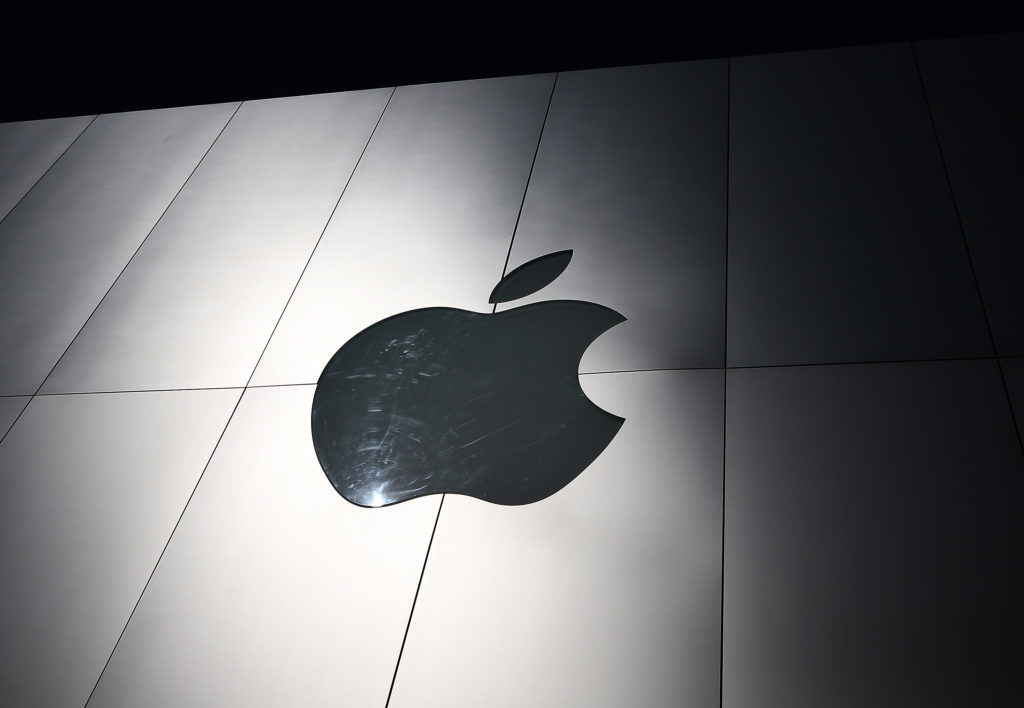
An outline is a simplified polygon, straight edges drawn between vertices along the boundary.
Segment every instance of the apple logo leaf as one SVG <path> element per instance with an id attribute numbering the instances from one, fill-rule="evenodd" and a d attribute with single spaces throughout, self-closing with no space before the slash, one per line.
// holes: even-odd
<path id="1" fill-rule="evenodd" d="M 528 296 L 538 291 L 552 282 L 567 268 L 572 256 L 572 250 L 565 250 L 541 256 L 518 267 L 503 277 L 491 292 L 488 303 L 502 303 Z"/>

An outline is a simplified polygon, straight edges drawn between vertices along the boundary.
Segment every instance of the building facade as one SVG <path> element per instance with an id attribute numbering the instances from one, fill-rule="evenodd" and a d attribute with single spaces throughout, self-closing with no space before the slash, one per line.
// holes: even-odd
<path id="1" fill-rule="evenodd" d="M 711 706 L 746 707 L 1011 705 L 1019 692 L 1024 476 L 1024 248 L 1021 237 L 1021 35 L 1013 34 L 511 77 L 5 124 L 0 125 L 0 463 L 3 476 L 0 702 L 13 706 Z M 360 508 L 334 493 L 310 440 L 310 409 L 318 377 L 335 351 L 362 330 L 399 312 L 437 306 L 491 314 L 488 295 L 505 273 L 544 254 L 570 249 L 573 261 L 549 287 L 495 311 L 546 300 L 581 300 L 611 307 L 626 318 L 590 345 L 579 364 L 579 384 L 593 403 L 625 420 L 609 447 L 565 488 L 536 503 L 507 507 L 456 494 L 427 496 L 380 508 Z"/>

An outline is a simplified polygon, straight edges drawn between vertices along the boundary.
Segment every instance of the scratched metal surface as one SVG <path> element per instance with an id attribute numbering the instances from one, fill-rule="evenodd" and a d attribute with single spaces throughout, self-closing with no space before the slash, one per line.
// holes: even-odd
<path id="1" fill-rule="evenodd" d="M 622 316 L 607 308 L 579 301 L 557 301 L 524 306 L 496 314 L 483 314 L 449 308 L 428 308 L 394 316 L 354 337 L 331 359 L 320 378 L 312 408 L 313 441 L 320 462 L 338 493 L 358 505 L 378 507 L 429 494 L 458 493 L 500 504 L 528 504 L 557 493 L 596 458 L 617 433 L 623 420 L 594 405 L 581 390 L 577 370 L 586 347 L 604 332 L 622 322 Z"/>

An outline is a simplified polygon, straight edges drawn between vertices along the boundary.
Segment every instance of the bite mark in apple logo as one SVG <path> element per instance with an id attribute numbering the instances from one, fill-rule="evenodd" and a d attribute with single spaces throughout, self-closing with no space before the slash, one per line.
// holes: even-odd
<path id="1" fill-rule="evenodd" d="M 444 493 L 464 494 L 502 505 L 522 505 L 543 499 L 563 488 L 591 464 L 616 435 L 624 420 L 599 408 L 586 397 L 579 384 L 578 366 L 586 349 L 598 336 L 626 318 L 609 308 L 585 301 L 551 300 L 491 314 L 436 307 L 408 311 L 377 322 L 350 339 L 330 359 L 317 382 L 311 413 L 312 439 L 319 462 L 336 491 L 355 505 L 377 508 L 425 495 Z M 572 251 L 562 251 L 537 258 L 507 274 L 493 290 L 489 302 L 500 303 L 530 295 L 556 279 L 568 265 Z"/>

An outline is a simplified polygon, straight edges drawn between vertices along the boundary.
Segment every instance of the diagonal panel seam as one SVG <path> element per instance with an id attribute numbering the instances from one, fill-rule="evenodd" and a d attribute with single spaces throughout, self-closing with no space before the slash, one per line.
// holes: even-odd
<path id="1" fill-rule="evenodd" d="M 215 454 L 244 396 L 244 389 L 240 394 L 219 435 L 182 509 L 147 579 L 104 664 L 94 684 L 84 705 L 88 706 L 100 683 L 114 655 L 152 580 L 160 563 L 168 548 L 197 490 L 199 485 Z"/>
<path id="2" fill-rule="evenodd" d="M 215 145 L 243 104 L 240 102 L 212 142 L 173 196 L 115 278 L 95 306 L 59 357 L 31 395 L 28 403 L 14 420 L 6 433 L 0 437 L 0 445 L 14 427 L 32 402 L 40 393 L 45 384 L 100 307 L 146 242 Z M 62 154 L 61 158 L 97 119 L 98 114 Z M 46 173 L 36 181 L 37 185 L 42 179 Z M 57 164 L 58 159 L 50 168 Z"/>
<path id="3" fill-rule="evenodd" d="M 88 706 L 100 683 L 104 674 L 108 667 L 115 653 L 117 648 L 133 618 L 168 548 L 191 502 L 194 497 L 211 462 L 239 407 L 259 364 L 259 362 L 265 352 L 274 333 L 295 291 L 302 276 L 323 236 L 349 184 L 356 169 L 372 138 L 388 104 L 385 105 L 361 153 L 349 175 L 343 187 L 335 206 L 327 220 L 318 240 L 311 253 L 302 272 L 286 302 L 281 314 L 278 319 L 253 369 L 245 386 L 241 388 L 241 392 L 216 441 L 205 464 L 196 481 L 191 492 L 160 553 L 140 593 L 138 598 L 122 628 L 120 633 L 111 650 L 102 669 L 99 674 L 86 701 L 85 706 Z M 183 389 L 186 390 L 239 390 L 239 387 L 222 387 L 211 389 Z M 235 112 L 236 113 L 242 104 L 239 105 Z M 44 395 L 57 395 L 55 394 L 41 394 Z M 394 96 L 394 88 L 391 95 Z M 73 395 L 84 395 L 82 394 L 70 394 Z M 387 102 L 390 103 L 390 96 Z M 227 124 L 224 125 L 226 130 Z M 211 143 L 211 150 L 213 146 Z"/>
<path id="4" fill-rule="evenodd" d="M 1002 363 L 997 346 L 990 318 L 985 303 L 973 256 L 971 250 L 948 164 L 944 153 L 917 53 L 915 43 L 911 41 L 909 45 L 922 96 L 927 112 L 935 144 L 942 166 L 946 183 L 964 248 L 990 344 L 995 360 L 1021 457 L 1024 458 L 1024 439 L 1021 435 L 1020 428 Z"/>
<path id="5" fill-rule="evenodd" d="M 0 218 L 0 226 L 4 222 L 9 215 L 14 212 L 17 208 L 54 168 L 64 156 L 78 141 L 97 119 L 100 115 L 94 115 L 90 121 L 34 182 L 9 210 Z"/>
<path id="6" fill-rule="evenodd" d="M 350 172 L 317 240 L 314 245 L 275 323 L 245 385 L 246 389 L 250 388 L 254 376 L 297 290 L 330 225 L 353 178 L 398 88 L 394 87 L 360 153 Z"/>
<path id="7" fill-rule="evenodd" d="M 236 107 L 207 149 L 165 207 L 130 257 L 106 290 L 74 336 L 34 392 L 33 397 L 39 394 L 46 382 L 52 375 L 75 342 L 85 329 L 114 288 L 166 215 L 191 179 L 218 142 L 243 104 L 241 101 Z"/>
<path id="8" fill-rule="evenodd" d="M 389 708 L 393 692 L 418 598 L 440 516 L 446 495 L 442 494 L 433 528 L 425 555 L 419 580 L 410 610 L 408 619 L 389 688 L 384 708 Z M 502 279 L 506 274 L 514 240 L 519 225 L 536 162 L 557 83 L 559 75 L 556 71 L 540 128 L 534 154 L 531 163 L 523 193 L 502 271 Z M 497 302 L 492 307 L 492 315 L 496 312 Z"/>

